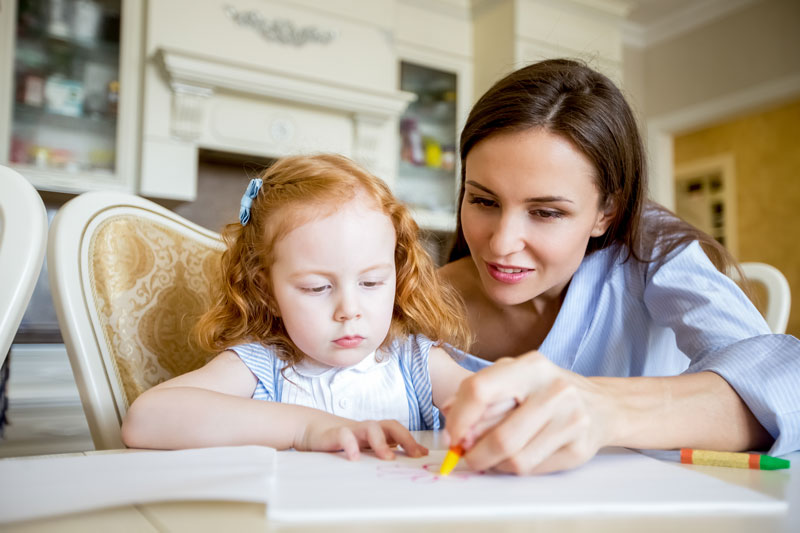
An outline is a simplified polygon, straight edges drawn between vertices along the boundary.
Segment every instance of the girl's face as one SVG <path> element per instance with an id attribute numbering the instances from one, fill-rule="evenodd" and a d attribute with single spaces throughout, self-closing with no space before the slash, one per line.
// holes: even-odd
<path id="1" fill-rule="evenodd" d="M 271 269 L 273 291 L 280 315 L 293 342 L 307 356 L 324 365 L 344 367 L 356 364 L 377 349 L 385 339 L 391 323 L 394 302 L 396 279 L 394 258 L 396 234 L 391 219 L 359 195 L 339 208 L 329 216 L 312 220 L 295 228 L 276 243 L 274 249 L 275 261 Z"/>
<path id="2" fill-rule="evenodd" d="M 480 141 L 468 153 L 465 164 L 465 193 L 461 207 L 462 227 L 486 295 L 499 305 L 517 305 L 543 295 L 548 298 L 559 296 L 582 261 L 590 236 L 602 236 L 611 220 L 611 212 L 605 213 L 599 206 L 599 193 L 594 182 L 595 171 L 590 161 L 564 138 L 539 128 L 519 132 L 496 134 Z"/>

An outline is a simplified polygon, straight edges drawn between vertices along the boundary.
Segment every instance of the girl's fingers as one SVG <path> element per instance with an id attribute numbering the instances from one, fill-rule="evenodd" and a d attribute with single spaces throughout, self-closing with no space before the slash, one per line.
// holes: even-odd
<path id="1" fill-rule="evenodd" d="M 411 457 L 419 457 L 427 455 L 429 452 L 427 448 L 418 443 L 407 429 L 396 421 L 382 421 L 383 429 L 390 439 L 398 443 L 404 450 L 407 455 Z"/>
<path id="2" fill-rule="evenodd" d="M 394 459 L 394 454 L 386 442 L 386 437 L 384 433 L 384 430 L 378 422 L 369 422 L 364 425 L 366 440 L 369 446 L 375 453 L 378 458 L 386 460 Z"/>
<path id="3" fill-rule="evenodd" d="M 357 460 L 360 455 L 360 448 L 358 440 L 354 433 L 348 428 L 344 427 L 340 427 L 337 432 L 337 445 L 344 451 L 345 455 L 348 460 Z"/>

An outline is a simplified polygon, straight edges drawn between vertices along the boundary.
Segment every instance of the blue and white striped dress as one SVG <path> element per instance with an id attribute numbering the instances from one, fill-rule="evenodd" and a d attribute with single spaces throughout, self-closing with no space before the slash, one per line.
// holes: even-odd
<path id="1" fill-rule="evenodd" d="M 378 351 L 378 358 L 373 354 L 352 367 L 336 368 L 320 365 L 307 358 L 296 365 L 281 371 L 287 364 L 277 357 L 273 348 L 255 343 L 231 347 L 259 380 L 252 398 L 267 401 L 277 401 L 315 408 L 353 420 L 371 420 L 392 419 L 397 420 L 410 430 L 439 429 L 439 411 L 433 404 L 428 361 L 432 342 L 421 334 L 394 342 L 386 352 Z"/>
<path id="2" fill-rule="evenodd" d="M 586 376 L 670 376 L 687 372 L 712 371 L 723 377 L 736 391 L 766 430 L 776 439 L 770 453 L 779 455 L 800 449 L 800 340 L 790 335 L 772 334 L 762 316 L 736 284 L 715 268 L 698 243 L 694 243 L 672 252 L 664 263 L 641 263 L 633 259 L 623 263 L 620 247 L 610 247 L 593 253 L 585 258 L 571 280 L 561 309 L 551 330 L 539 348 L 540 352 L 561 367 Z M 491 363 L 467 355 L 460 363 L 466 368 L 477 370 Z"/>

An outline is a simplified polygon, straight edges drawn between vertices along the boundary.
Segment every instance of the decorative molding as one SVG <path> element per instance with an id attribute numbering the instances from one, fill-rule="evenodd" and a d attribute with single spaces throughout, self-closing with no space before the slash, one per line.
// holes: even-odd
<path id="1" fill-rule="evenodd" d="M 742 9 L 761 0 L 698 0 L 686 7 L 654 22 L 646 25 L 627 22 L 623 23 L 623 40 L 626 45 L 638 48 L 646 48 L 689 32 L 695 29 L 709 24 L 729 14 Z"/>
<path id="2" fill-rule="evenodd" d="M 674 186 L 673 182 L 674 166 L 674 135 L 692 129 L 722 121 L 769 104 L 775 104 L 800 95 L 800 75 L 793 75 L 730 94 L 719 97 L 669 113 L 647 119 L 647 145 L 650 158 L 650 185 L 652 198 L 670 209 L 674 209 Z"/>
<path id="3" fill-rule="evenodd" d="M 385 169 L 380 168 L 381 156 L 382 133 L 381 128 L 383 121 L 378 121 L 365 116 L 358 116 L 354 121 L 354 142 L 353 159 L 368 170 L 378 175 L 385 175 Z"/>
<path id="4" fill-rule="evenodd" d="M 171 133 L 179 139 L 193 141 L 201 136 L 205 118 L 207 101 L 213 94 L 213 90 L 207 87 L 203 87 L 182 83 L 174 82 L 170 84 L 173 93 L 172 98 Z"/>
<path id="5" fill-rule="evenodd" d="M 752 111 L 764 106 L 783 102 L 800 95 L 800 73 L 770 81 L 729 94 L 720 95 L 706 101 L 648 119 L 648 124 L 656 126 L 661 130 L 674 134 L 678 134 L 702 126 L 706 126 L 727 120 L 738 115 Z"/>
<path id="6" fill-rule="evenodd" d="M 158 54 L 171 85 L 177 83 L 195 87 L 204 87 L 213 91 L 225 90 L 262 98 L 268 98 L 342 112 L 367 115 L 385 119 L 397 117 L 404 111 L 410 101 L 415 100 L 415 94 L 398 91 L 383 91 L 346 86 L 268 69 L 236 64 L 230 61 L 222 62 L 215 59 L 196 56 L 182 51 L 170 50 L 161 48 Z"/>
<path id="7" fill-rule="evenodd" d="M 297 27 L 290 19 L 267 19 L 260 13 L 254 10 L 240 10 L 230 5 L 226 5 L 222 8 L 228 18 L 241 27 L 250 28 L 260 35 L 264 40 L 297 47 L 302 47 L 309 43 L 325 45 L 329 44 L 337 37 L 338 32 L 334 30 L 323 30 L 313 26 Z"/>
<path id="8" fill-rule="evenodd" d="M 582 5 L 599 12 L 622 18 L 626 17 L 634 7 L 638 4 L 638 0 L 570 0 L 572 3 Z"/>
<path id="9" fill-rule="evenodd" d="M 400 3 L 415 7 L 446 16 L 457 19 L 470 21 L 472 20 L 471 11 L 473 3 L 477 0 L 396 0 Z"/>
<path id="10" fill-rule="evenodd" d="M 522 0 L 530 3 L 537 4 L 545 4 L 558 9 L 609 17 L 615 20 L 626 17 L 636 4 L 638 0 Z M 487 11 L 492 9 L 498 4 L 510 1 L 508 0 L 472 0 L 472 14 L 473 18 L 477 17 Z"/>

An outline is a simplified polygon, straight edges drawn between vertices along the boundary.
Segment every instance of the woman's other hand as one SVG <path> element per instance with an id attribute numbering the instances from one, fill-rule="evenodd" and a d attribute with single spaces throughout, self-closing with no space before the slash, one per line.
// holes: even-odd
<path id="1" fill-rule="evenodd" d="M 536 351 L 517 358 L 504 358 L 463 381 L 452 402 L 448 402 L 446 430 L 453 444 L 461 444 L 468 448 L 463 457 L 473 470 L 491 469 L 519 474 L 538 474 L 574 468 L 591 459 L 601 447 L 610 443 L 615 420 L 613 399 L 589 379 L 558 367 Z M 519 404 L 498 423 L 479 435 L 474 435 L 474 429 L 491 405 L 514 398 Z"/>

